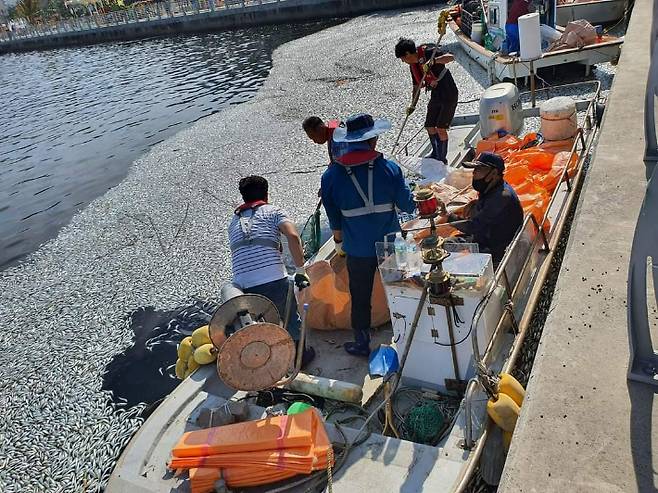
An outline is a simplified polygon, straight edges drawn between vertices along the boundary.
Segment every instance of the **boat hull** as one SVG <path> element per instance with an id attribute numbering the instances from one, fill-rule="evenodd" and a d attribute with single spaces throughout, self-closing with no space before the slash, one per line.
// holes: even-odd
<path id="1" fill-rule="evenodd" d="M 488 71 L 491 84 L 509 79 L 515 79 L 530 76 L 530 63 L 528 62 L 494 53 L 473 41 L 461 31 L 455 22 L 451 20 L 449 24 L 462 48 L 471 58 Z M 618 59 L 623 42 L 623 38 L 615 38 L 610 40 L 581 48 L 567 49 L 546 53 L 540 58 L 533 61 L 535 70 L 548 67 L 552 67 L 569 63 L 578 63 L 584 65 L 588 73 L 590 67 L 597 64 L 611 62 Z"/>
<path id="2" fill-rule="evenodd" d="M 627 4 L 627 0 L 601 0 L 589 2 L 579 2 L 557 5 L 556 13 L 556 24 L 563 26 L 574 20 L 584 19 L 593 24 L 609 24 L 617 21 L 625 15 Z"/>

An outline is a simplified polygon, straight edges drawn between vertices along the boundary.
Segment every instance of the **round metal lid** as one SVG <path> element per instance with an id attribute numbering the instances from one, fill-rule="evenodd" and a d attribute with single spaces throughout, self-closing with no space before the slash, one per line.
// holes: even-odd
<path id="1" fill-rule="evenodd" d="M 256 323 L 239 330 L 226 339 L 220 348 L 217 360 L 218 375 L 230 387 L 237 390 L 252 391 L 267 389 L 272 387 L 292 369 L 295 355 L 295 345 L 288 332 L 279 326 L 271 323 Z"/>
<path id="2" fill-rule="evenodd" d="M 209 332 L 211 340 L 216 348 L 220 348 L 226 339 L 225 330 L 229 326 L 234 322 L 239 313 L 244 312 L 249 312 L 252 316 L 255 323 L 261 319 L 272 324 L 280 324 L 280 316 L 276 307 L 268 298 L 257 294 L 244 294 L 233 298 L 229 299 L 220 306 L 213 315 L 209 325 Z"/>

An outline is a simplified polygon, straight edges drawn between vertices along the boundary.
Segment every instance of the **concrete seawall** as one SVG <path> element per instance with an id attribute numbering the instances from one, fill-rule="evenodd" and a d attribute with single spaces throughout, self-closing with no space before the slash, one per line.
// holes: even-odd
<path id="1" fill-rule="evenodd" d="M 581 195 L 558 280 L 508 457 L 499 493 L 538 492 L 658 492 L 658 409 L 653 387 L 627 380 L 629 353 L 627 329 L 627 284 L 629 260 L 634 232 L 646 185 L 644 154 L 644 103 L 649 60 L 653 0 L 636 0 L 617 71 L 610 94 L 598 143 Z M 657 319 L 654 311 L 650 316 L 655 328 Z"/>
<path id="2" fill-rule="evenodd" d="M 86 29 L 37 36 L 18 38 L 8 41 L 0 42 L 0 54 L 19 51 L 25 51 L 92 44 L 114 41 L 140 39 L 182 33 L 207 32 L 272 24 L 280 24 L 302 22 L 341 17 L 352 17 L 376 10 L 395 9 L 432 3 L 426 0 L 282 0 L 240 7 L 213 9 L 194 14 L 159 18 Z"/>

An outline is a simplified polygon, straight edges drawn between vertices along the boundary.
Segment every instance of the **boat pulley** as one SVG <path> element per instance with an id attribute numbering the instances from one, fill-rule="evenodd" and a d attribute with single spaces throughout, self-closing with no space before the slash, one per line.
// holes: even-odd
<path id="1" fill-rule="evenodd" d="M 287 331 L 280 326 L 281 319 L 276 306 L 266 297 L 255 294 L 246 294 L 231 283 L 222 287 L 221 296 L 224 301 L 212 317 L 209 329 L 211 341 L 218 349 L 217 370 L 220 377 L 228 386 L 236 390 L 250 391 L 261 390 L 275 386 L 291 369 L 295 354 L 295 344 Z"/>

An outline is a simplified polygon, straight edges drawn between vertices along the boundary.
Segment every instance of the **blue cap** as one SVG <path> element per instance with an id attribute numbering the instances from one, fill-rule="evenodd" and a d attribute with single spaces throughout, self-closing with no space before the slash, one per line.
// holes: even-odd
<path id="1" fill-rule="evenodd" d="M 334 130 L 333 137 L 334 142 L 359 142 L 368 140 L 381 134 L 387 131 L 391 128 L 391 123 L 385 119 L 380 119 L 374 120 L 372 116 L 364 113 L 349 116 L 344 124 Z"/>
<path id="2" fill-rule="evenodd" d="M 473 161 L 469 162 L 465 162 L 461 165 L 466 168 L 487 167 L 496 169 L 503 173 L 505 169 L 505 164 L 503 158 L 499 155 L 495 153 L 489 152 L 483 152 Z"/>

